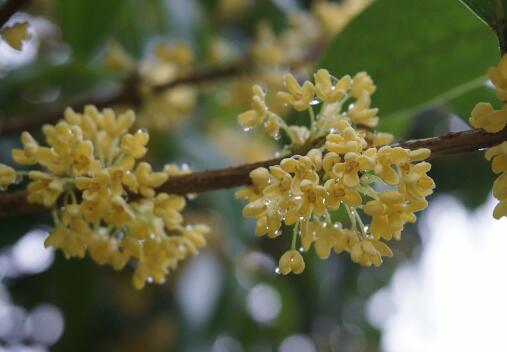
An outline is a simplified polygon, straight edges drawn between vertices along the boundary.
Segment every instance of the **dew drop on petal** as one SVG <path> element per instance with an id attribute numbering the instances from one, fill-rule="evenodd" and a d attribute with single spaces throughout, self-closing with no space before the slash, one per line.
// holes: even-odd
<path id="1" fill-rule="evenodd" d="M 281 271 L 279 267 L 278 266 L 275 270 L 275 274 L 280 275 L 281 273 Z"/>

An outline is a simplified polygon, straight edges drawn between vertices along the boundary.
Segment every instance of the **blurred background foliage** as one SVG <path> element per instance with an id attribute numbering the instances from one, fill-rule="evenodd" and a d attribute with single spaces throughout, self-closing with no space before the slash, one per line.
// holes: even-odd
<path id="1" fill-rule="evenodd" d="M 134 107 L 140 116 L 139 125 L 151 129 L 150 157 L 153 163 L 184 162 L 196 171 L 271 158 L 277 147 L 259 134 L 245 134 L 236 124 L 236 115 L 248 107 L 251 83 L 259 82 L 270 89 L 281 87 L 281 75 L 290 68 L 302 79 L 322 66 L 337 76 L 366 70 L 379 86 L 372 105 L 380 108 L 380 129 L 402 139 L 427 137 L 467 129 L 468 115 L 476 101 L 493 101 L 494 93 L 486 81 L 485 70 L 499 59 L 495 33 L 457 0 L 408 1 L 404 0 L 348 1 L 246 0 L 36 0 L 10 20 L 29 20 L 32 37 L 20 53 L 0 42 L 0 134 L 2 123 L 60 109 L 64 106 L 115 94 L 135 75 L 141 76 L 141 103 L 120 102 L 117 108 Z M 225 190 L 201 194 L 187 209 L 189 221 L 207 221 L 214 228 L 207 250 L 183 264 L 163 286 L 149 286 L 140 292 L 131 287 L 129 270 L 118 273 L 85 260 L 66 260 L 61 253 L 43 249 L 42 241 L 51 219 L 45 214 L 4 219 L 0 222 L 0 260 L 1 290 L 0 337 L 3 346 L 31 346 L 32 350 L 77 351 L 373 351 L 377 349 L 380 333 L 369 324 L 364 312 L 365 302 L 374 292 L 388 283 L 395 266 L 412 256 L 419 243 L 418 227 L 409 227 L 395 247 L 395 256 L 379 268 L 359 268 L 345 256 L 333 256 L 324 263 L 309 252 L 304 274 L 282 277 L 275 274 L 276 260 L 286 246 L 283 240 L 255 239 L 253 222 L 240 217 L 242 204 L 233 199 L 233 191 Z M 480 152 L 434 161 L 431 175 L 437 182 L 436 194 L 450 193 L 458 197 L 467 207 L 475 208 L 485 201 L 494 178 Z M 241 73 L 161 92 L 163 99 L 145 91 L 143 84 L 166 83 L 199 70 L 211 70 L 241 64 Z M 183 42 L 190 49 L 192 59 L 157 53 L 157 42 L 173 48 Z M 10 163 L 8 150 L 18 144 L 16 135 L 1 134 L 0 161 Z M 479 1 L 465 1 L 489 23 L 494 20 L 490 8 L 482 8 Z M 286 112 L 287 119 L 298 119 L 297 114 Z"/>

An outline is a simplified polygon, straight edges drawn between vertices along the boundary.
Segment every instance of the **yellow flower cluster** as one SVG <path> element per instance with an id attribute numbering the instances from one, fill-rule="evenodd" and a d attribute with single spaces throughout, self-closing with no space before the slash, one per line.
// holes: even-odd
<path id="1" fill-rule="evenodd" d="M 315 75 L 315 84 L 307 82 L 301 85 L 291 76 L 286 77 L 287 91 L 278 95 L 298 110 L 310 109 L 315 100 L 322 102 L 321 113 L 317 115 L 311 114 L 311 127 L 308 134 L 311 138 L 326 136 L 324 146 L 310 149 L 305 155 L 296 155 L 282 160 L 279 165 L 255 169 L 250 174 L 252 185 L 237 192 L 236 196 L 247 200 L 248 204 L 243 208 L 243 216 L 256 218 L 256 235 L 274 237 L 282 234 L 282 225 L 293 226 L 292 248 L 280 258 L 278 271 L 284 274 L 291 272 L 299 273 L 304 270 L 304 259 L 297 249 L 299 240 L 300 251 L 307 251 L 313 246 L 318 256 L 323 259 L 328 258 L 332 249 L 337 253 L 345 251 L 350 253 L 352 260 L 362 265 L 381 265 L 382 257 L 393 255 L 383 240 L 399 239 L 405 224 L 415 222 L 416 217 L 414 213 L 427 207 L 426 197 L 431 194 L 435 185 L 427 174 L 432 165 L 423 161 L 431 155 L 428 149 L 412 150 L 384 145 L 390 142 L 392 136 L 371 132 L 378 122 L 377 109 L 370 108 L 370 96 L 375 90 L 375 86 L 368 75 L 361 73 L 352 78 L 348 76 L 336 79 L 325 70 L 319 70 Z M 269 111 L 254 108 L 240 116 L 240 123 L 249 127 L 269 120 Z M 348 219 L 337 219 L 339 209 L 345 209 Z M 371 218 L 371 225 L 365 226 L 360 212 Z M 342 112 L 342 105 L 351 99 L 354 103 Z M 256 94 L 254 101 L 261 102 L 262 95 Z"/>
<path id="2" fill-rule="evenodd" d="M 203 246 L 208 229 L 206 225 L 184 226 L 181 212 L 185 206 L 185 199 L 181 196 L 155 192 L 156 188 L 162 185 L 170 176 L 190 172 L 173 165 L 166 165 L 163 171 L 154 172 L 150 164 L 139 161 L 146 153 L 149 136 L 146 131 L 140 130 L 133 134 L 128 132 L 135 121 L 135 115 L 131 110 L 117 116 L 110 108 L 99 111 L 94 106 L 87 106 L 81 114 L 67 108 L 63 120 L 54 125 L 46 125 L 42 128 L 48 146 L 41 146 L 27 131 L 20 136 L 24 148 L 12 150 L 12 156 L 15 162 L 22 165 L 36 165 L 44 171 L 34 170 L 27 172 L 30 182 L 28 186 L 28 201 L 53 209 L 55 225 L 45 244 L 62 250 L 67 257 L 83 257 L 87 254 L 100 265 L 109 265 L 119 271 L 130 261 L 137 263 L 132 282 L 136 288 L 142 288 L 146 282 L 163 283 L 170 269 L 176 268 L 177 263 Z M 3 164 L 0 168 L 0 185 L 4 187 L 16 180 L 16 172 Z"/>
<path id="3" fill-rule="evenodd" d="M 494 133 L 502 131 L 507 124 L 507 55 L 504 55 L 497 66 L 488 69 L 488 75 L 496 90 L 496 95 L 503 105 L 500 110 L 495 110 L 490 103 L 481 102 L 477 104 L 472 111 L 469 120 L 471 126 L 482 129 L 489 133 Z M 493 212 L 494 218 L 499 219 L 504 216 L 507 216 L 507 141 L 501 144 L 493 147 L 486 151 L 485 156 L 487 160 L 492 160 L 492 168 L 493 172 L 500 175 L 495 181 L 493 185 L 493 194 L 499 201 Z"/>
<path id="4" fill-rule="evenodd" d="M 253 85 L 253 97 L 251 103 L 251 109 L 238 115 L 238 121 L 244 130 L 249 130 L 262 124 L 266 133 L 276 139 L 280 136 L 280 130 L 284 131 L 289 139 L 292 148 L 298 148 L 319 137 L 323 136 L 337 128 L 340 121 L 345 120 L 363 128 L 361 133 L 363 137 L 375 146 L 388 144 L 392 139 L 391 135 L 384 133 L 372 133 L 369 129 L 376 126 L 378 122 L 378 109 L 370 107 L 371 95 L 375 92 L 376 87 L 370 77 L 364 72 L 359 73 L 352 77 L 346 75 L 339 79 L 332 77 L 326 69 L 320 69 L 314 76 L 314 83 L 307 81 L 300 85 L 294 76 L 290 73 L 285 75 L 284 80 L 286 90 L 278 92 L 277 96 L 279 101 L 283 104 L 292 106 L 297 111 L 308 111 L 311 124 L 310 128 L 303 126 L 287 125 L 283 119 L 269 108 L 266 102 L 266 92 L 258 85 Z M 322 102 L 320 113 L 317 120 L 312 106 Z M 350 138 L 346 135 L 339 138 Z"/>

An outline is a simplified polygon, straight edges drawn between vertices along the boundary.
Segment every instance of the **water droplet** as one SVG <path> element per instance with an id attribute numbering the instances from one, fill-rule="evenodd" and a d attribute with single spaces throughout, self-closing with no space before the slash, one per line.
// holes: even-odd
<path id="1" fill-rule="evenodd" d="M 299 250 L 299 252 L 304 252 L 304 248 L 302 247 L 300 247 Z"/>
<path id="2" fill-rule="evenodd" d="M 281 273 L 281 271 L 279 267 L 278 266 L 275 270 L 275 274 L 280 275 Z"/>
<path id="3" fill-rule="evenodd" d="M 196 193 L 190 193 L 192 194 L 187 194 L 186 196 L 188 200 L 195 200 L 197 198 L 198 194 Z"/>
<path id="4" fill-rule="evenodd" d="M 17 185 L 20 184 L 23 180 L 23 175 L 20 174 L 16 174 L 16 176 L 13 182 L 13 184 Z"/>
<path id="5" fill-rule="evenodd" d="M 281 235 L 282 231 L 279 229 L 275 231 L 274 235 L 277 236 Z"/>
<path id="6" fill-rule="evenodd" d="M 138 129 L 137 133 L 148 133 L 148 129 L 146 128 L 142 128 Z"/>
<path id="7" fill-rule="evenodd" d="M 243 127 L 243 131 L 246 132 L 248 132 L 253 128 L 249 127 Z"/>
<path id="8" fill-rule="evenodd" d="M 275 152 L 275 157 L 277 158 L 281 156 L 280 152 Z"/>
<path id="9" fill-rule="evenodd" d="M 311 105 L 315 105 L 320 103 L 320 101 L 316 99 L 315 99 L 311 101 L 310 104 Z"/>
<path id="10" fill-rule="evenodd" d="M 147 277 L 146 281 L 148 284 L 152 284 L 153 283 L 153 279 L 150 275 L 149 277 Z"/>
<path id="11" fill-rule="evenodd" d="M 331 134 L 335 134 L 339 131 L 335 128 L 331 128 L 329 132 Z"/>
<path id="12" fill-rule="evenodd" d="M 150 239 L 155 239 L 155 236 L 152 232 L 149 236 Z"/>
<path id="13" fill-rule="evenodd" d="M 301 216 L 299 217 L 299 221 L 301 221 L 305 220 L 305 217 Z"/>
<path id="14" fill-rule="evenodd" d="M 281 134 L 279 133 L 275 133 L 277 134 L 273 135 L 273 138 L 276 140 L 280 140 L 281 136 Z"/>

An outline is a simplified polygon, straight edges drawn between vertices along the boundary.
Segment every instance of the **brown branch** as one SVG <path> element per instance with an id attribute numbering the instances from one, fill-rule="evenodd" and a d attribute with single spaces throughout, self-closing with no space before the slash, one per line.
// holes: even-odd
<path id="1" fill-rule="evenodd" d="M 31 0 L 7 0 L 5 4 L 0 8 L 0 28 L 18 11 L 24 7 L 27 6 L 30 1 Z"/>
<path id="2" fill-rule="evenodd" d="M 267 167 L 278 164 L 282 158 L 276 158 L 260 162 L 221 169 L 203 171 L 169 178 L 167 182 L 157 189 L 158 191 L 182 195 L 236 187 L 250 184 L 249 172 L 259 167 Z M 394 144 L 391 146 L 399 146 L 410 149 L 427 148 L 432 151 L 431 158 L 437 158 L 480 150 L 498 144 L 507 139 L 507 131 L 491 134 L 479 129 L 474 129 L 467 131 L 447 134 L 442 136 L 413 140 L 409 140 Z M 27 204 L 25 191 L 0 194 L 0 217 L 32 213 L 45 210 L 44 207 Z"/>

